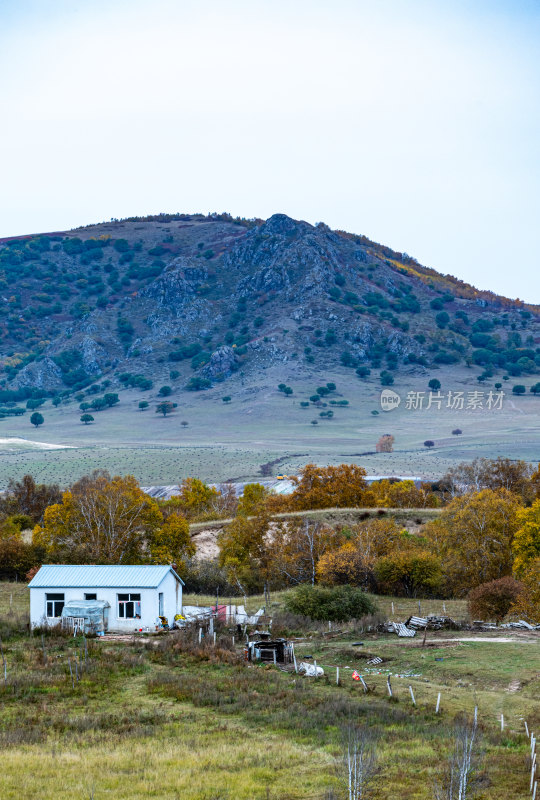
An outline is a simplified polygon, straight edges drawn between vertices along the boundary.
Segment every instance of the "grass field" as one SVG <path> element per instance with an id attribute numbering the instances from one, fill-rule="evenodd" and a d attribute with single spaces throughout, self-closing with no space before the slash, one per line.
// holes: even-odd
<path id="1" fill-rule="evenodd" d="M 179 407 L 169 418 L 155 413 L 156 392 L 121 391 L 119 406 L 94 414 L 95 424 L 81 425 L 77 400 L 53 409 L 49 400 L 41 409 L 46 422 L 36 430 L 30 423 L 28 415 L 0 420 L 0 490 L 10 478 L 30 472 L 40 481 L 57 481 L 63 485 L 96 467 L 106 468 L 114 473 L 133 473 L 142 484 L 172 484 L 191 474 L 207 481 L 259 478 L 261 465 L 277 461 L 273 471 L 294 474 L 309 460 L 321 464 L 355 462 L 365 466 L 369 474 L 401 474 L 437 478 L 453 464 L 479 456 L 537 459 L 540 436 L 540 399 L 531 395 L 512 397 L 510 385 L 501 411 L 483 409 L 454 411 L 445 407 L 413 411 L 406 408 L 406 392 L 426 390 L 430 375 L 398 375 L 393 387 L 403 399 L 398 409 L 383 413 L 379 401 L 381 388 L 374 378 L 366 382 L 358 380 L 352 370 L 338 369 L 321 377 L 317 371 L 285 365 L 265 371 L 246 386 L 238 375 L 206 392 L 192 393 L 175 386 L 171 398 Z M 333 420 L 319 418 L 320 409 L 300 406 L 323 381 L 332 380 L 337 384 L 335 399 L 348 399 L 348 408 L 327 406 L 335 411 Z M 494 382 L 478 385 L 473 371 L 462 368 L 444 371 L 442 392 L 483 390 L 486 397 Z M 375 444 L 383 432 L 395 435 L 395 452 L 374 454 Z M 285 380 L 295 392 L 289 399 L 274 388 Z M 61 444 L 73 449 L 43 450 L 38 443 Z M 151 407 L 143 413 L 137 409 L 140 399 L 149 400 Z M 436 443 L 430 451 L 422 443 L 429 438 Z M 233 397 L 230 405 L 222 402 L 224 394 Z M 459 427 L 464 434 L 452 437 L 451 431 Z M 35 444 L 8 440 L 18 436 Z M 533 379 L 519 379 L 529 387 Z"/>
<path id="2" fill-rule="evenodd" d="M 7 683 L 0 686 L 1 798 L 38 800 L 176 798 L 195 800 L 292 800 L 342 797 L 340 728 L 352 718 L 376 734 L 379 767 L 370 796 L 376 800 L 391 798 L 433 799 L 433 782 L 441 775 L 452 747 L 455 715 L 478 708 L 481 742 L 477 797 L 483 800 L 517 799 L 528 796 L 528 744 L 524 734 L 523 717 L 534 731 L 540 726 L 540 652 L 538 636 L 514 636 L 511 642 L 458 641 L 458 634 L 450 632 L 429 633 L 427 647 L 421 647 L 421 637 L 404 641 L 394 636 L 370 634 L 347 625 L 324 636 L 319 625 L 295 636 L 297 658 L 310 655 L 325 669 L 325 676 L 313 681 L 266 666 L 246 666 L 240 658 L 242 645 L 234 652 L 230 633 L 221 630 L 216 650 L 210 642 L 201 656 L 181 645 L 177 634 L 123 643 L 89 641 L 86 660 L 81 637 L 30 637 L 22 631 L 27 612 L 28 590 L 22 584 L 0 584 L 0 628 L 7 667 Z M 394 600 L 396 618 L 418 610 L 416 601 Z M 351 677 L 353 667 L 363 674 L 370 690 L 367 696 Z M 466 612 L 463 601 L 446 602 L 448 612 L 458 617 Z M 442 601 L 423 601 L 423 613 L 442 610 Z M 367 656 L 377 654 L 385 660 L 377 669 L 366 667 Z M 284 594 L 271 597 L 272 611 L 278 615 Z M 382 611 L 390 609 L 392 598 L 376 598 Z M 395 698 L 387 698 L 386 681 L 390 672 Z M 71 682 L 69 667 L 76 665 L 80 680 Z M 434 714 L 437 692 L 442 694 L 440 715 Z M 257 607 L 263 598 L 252 597 L 247 607 Z M 408 687 L 412 685 L 417 705 L 413 708 Z M 214 599 L 197 596 L 184 599 L 190 602 Z M 337 665 L 340 669 L 341 686 L 335 684 Z M 500 730 L 500 713 L 505 718 L 505 731 Z"/>

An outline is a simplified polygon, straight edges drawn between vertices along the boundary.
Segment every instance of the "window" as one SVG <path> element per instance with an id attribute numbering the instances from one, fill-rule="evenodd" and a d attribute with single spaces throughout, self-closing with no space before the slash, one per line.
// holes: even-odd
<path id="1" fill-rule="evenodd" d="M 84 595 L 84 599 L 87 600 L 97 600 L 97 594 L 95 593 L 85 593 Z"/>
<path id="2" fill-rule="evenodd" d="M 64 605 L 64 594 L 62 593 L 54 594 L 46 593 L 46 618 L 58 618 L 61 616 Z"/>
<path id="3" fill-rule="evenodd" d="M 141 609 L 140 594 L 128 593 L 123 594 L 118 594 L 118 617 L 130 619 L 141 618 Z"/>
<path id="4" fill-rule="evenodd" d="M 162 592 L 160 592 L 158 596 L 159 616 L 163 616 L 164 614 L 164 596 Z"/>

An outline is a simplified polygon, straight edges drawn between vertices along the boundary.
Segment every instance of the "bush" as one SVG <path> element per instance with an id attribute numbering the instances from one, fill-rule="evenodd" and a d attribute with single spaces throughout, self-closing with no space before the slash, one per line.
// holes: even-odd
<path id="1" fill-rule="evenodd" d="M 460 435 L 462 434 L 462 430 L 458 428 L 452 430 L 452 435 Z"/>
<path id="2" fill-rule="evenodd" d="M 427 440 L 423 443 L 425 447 L 430 448 L 434 447 L 435 443 L 431 440 Z"/>
<path id="3" fill-rule="evenodd" d="M 84 423 L 86 425 L 94 421 L 94 417 L 90 414 L 86 413 L 80 417 L 80 421 Z"/>
<path id="4" fill-rule="evenodd" d="M 499 624 L 509 612 L 511 607 L 518 599 L 524 590 L 524 585 L 509 575 L 480 585 L 469 592 L 468 599 L 469 612 L 472 618 L 487 620 L 494 620 Z"/>
<path id="5" fill-rule="evenodd" d="M 514 385 L 512 391 L 515 395 L 520 395 L 525 394 L 527 388 L 523 385 Z"/>
<path id="6" fill-rule="evenodd" d="M 33 424 L 36 428 L 43 424 L 44 420 L 44 417 L 39 412 L 35 412 L 31 415 L 30 420 L 31 424 Z"/>
<path id="7" fill-rule="evenodd" d="M 286 598 L 285 604 L 287 609 L 292 612 L 319 621 L 329 621 L 344 622 L 354 619 L 358 619 L 366 615 L 375 613 L 377 607 L 361 589 L 347 585 L 328 587 L 302 585 Z"/>

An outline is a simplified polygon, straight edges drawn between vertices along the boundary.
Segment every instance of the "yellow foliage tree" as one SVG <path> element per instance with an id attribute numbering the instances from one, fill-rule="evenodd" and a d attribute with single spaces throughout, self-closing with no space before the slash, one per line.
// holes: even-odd
<path id="1" fill-rule="evenodd" d="M 180 493 L 175 500 L 179 508 L 188 519 L 210 514 L 216 511 L 216 506 L 219 502 L 220 493 L 213 487 L 209 487 L 200 480 L 196 478 L 185 478 L 180 487 Z"/>
<path id="2" fill-rule="evenodd" d="M 442 512 L 438 519 L 429 522 L 424 529 L 424 533 L 431 545 L 431 550 L 441 558 L 448 591 L 456 595 L 464 596 L 473 587 L 512 573 L 512 542 L 519 525 L 518 514 L 521 507 L 519 497 L 507 490 L 502 488 L 495 490 L 489 489 L 455 498 Z"/>
<path id="3" fill-rule="evenodd" d="M 417 487 L 413 480 L 393 481 L 385 479 L 373 483 L 369 489 L 375 494 L 375 501 L 377 506 L 393 508 L 416 508 L 437 507 L 439 503 L 435 495 L 429 491 L 427 487 Z"/>
<path id="4" fill-rule="evenodd" d="M 268 490 L 262 484 L 256 483 L 245 485 L 242 496 L 238 502 L 237 514 L 243 516 L 249 516 L 260 512 L 268 496 Z"/>
<path id="5" fill-rule="evenodd" d="M 292 509 L 301 510 L 335 507 L 360 507 L 364 506 L 366 487 L 366 470 L 356 465 L 342 464 L 338 466 L 320 467 L 314 464 L 309 464 L 304 467 L 300 479 L 296 479 L 297 486 L 290 499 L 290 505 Z"/>
<path id="6" fill-rule="evenodd" d="M 521 580 L 524 585 L 524 592 L 520 594 L 516 602 L 511 609 L 511 613 L 518 615 L 520 618 L 524 618 L 532 623 L 540 623 L 540 556 L 529 560 L 522 570 L 521 576 Z"/>
<path id="7" fill-rule="evenodd" d="M 329 585 L 348 584 L 373 589 L 375 584 L 374 568 L 378 559 L 395 549 L 398 545 L 402 538 L 402 532 L 393 519 L 373 519 L 360 524 L 347 531 L 348 540 L 339 548 L 327 551 L 320 559 L 317 566 L 317 576 L 320 581 Z"/>
<path id="8" fill-rule="evenodd" d="M 316 579 L 317 565 L 325 553 L 339 547 L 345 540 L 344 534 L 330 526 L 304 518 L 290 520 L 277 524 L 272 531 L 268 545 L 274 580 L 278 585 L 284 583 L 290 585 L 308 582 L 314 584 Z"/>
<path id="9" fill-rule="evenodd" d="M 257 590 L 268 584 L 272 572 L 268 538 L 269 519 L 264 513 L 254 517 L 238 516 L 218 535 L 219 555 L 219 564 L 227 570 L 229 581 L 238 586 L 243 594 L 253 590 Z"/>
<path id="10" fill-rule="evenodd" d="M 51 505 L 45 511 L 42 524 L 35 527 L 33 534 L 33 543 L 45 547 L 49 559 L 67 563 L 139 563 L 144 560 L 146 545 L 163 520 L 157 503 L 142 491 L 133 476 L 111 477 L 107 472 L 97 472 L 80 480 L 63 494 L 61 503 Z"/>
<path id="11" fill-rule="evenodd" d="M 522 509 L 518 514 L 518 523 L 519 527 L 514 537 L 512 548 L 515 557 L 514 566 L 514 572 L 519 578 L 525 570 L 530 562 L 535 559 L 540 557 L 540 499 L 536 499 L 530 508 Z"/>
<path id="12" fill-rule="evenodd" d="M 154 531 L 150 543 L 150 559 L 155 564 L 163 564 L 172 563 L 176 564 L 176 570 L 180 575 L 185 567 L 185 560 L 195 554 L 196 549 L 191 539 L 189 531 L 189 525 L 186 519 L 178 514 L 172 513 L 161 526 Z"/>

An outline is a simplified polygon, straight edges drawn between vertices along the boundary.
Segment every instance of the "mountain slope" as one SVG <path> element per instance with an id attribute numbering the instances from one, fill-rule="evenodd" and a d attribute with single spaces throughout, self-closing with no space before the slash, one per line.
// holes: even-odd
<path id="1" fill-rule="evenodd" d="M 203 216 L 178 214 L 111 222 L 61 233 L 16 238 L 0 241 L 0 391 L 4 402 L 29 396 L 79 391 L 101 379 L 110 387 L 137 386 L 144 390 L 156 382 L 178 381 L 196 391 L 240 373 L 246 384 L 263 370 L 284 363 L 299 370 L 330 370 L 335 366 L 348 367 L 364 378 L 369 369 L 389 385 L 395 372 L 420 373 L 458 363 L 473 365 L 480 376 L 535 374 L 540 368 L 540 308 L 474 289 L 467 284 L 422 266 L 412 259 L 361 237 L 277 215 L 266 221 L 234 219 L 228 215 Z"/>

